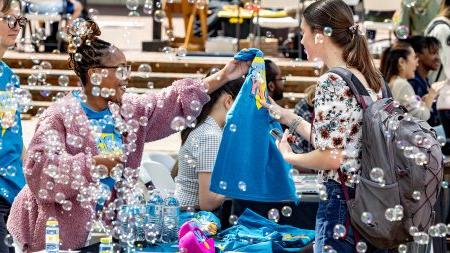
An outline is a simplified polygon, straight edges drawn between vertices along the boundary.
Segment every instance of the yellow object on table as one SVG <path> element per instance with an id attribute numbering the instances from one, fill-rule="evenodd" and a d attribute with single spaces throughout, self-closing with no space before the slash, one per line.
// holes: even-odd
<path id="1" fill-rule="evenodd" d="M 218 17 L 223 18 L 237 18 L 238 16 L 238 11 L 236 7 L 236 5 L 225 5 L 222 10 L 218 12 Z M 278 18 L 285 17 L 287 16 L 287 12 L 283 10 L 281 11 L 273 11 L 264 9 L 260 9 L 262 10 L 259 10 L 259 15 L 260 17 L 269 18 Z M 243 8 L 240 8 L 239 12 L 239 17 L 242 18 L 249 19 L 257 15 L 254 12 L 254 11 Z"/>

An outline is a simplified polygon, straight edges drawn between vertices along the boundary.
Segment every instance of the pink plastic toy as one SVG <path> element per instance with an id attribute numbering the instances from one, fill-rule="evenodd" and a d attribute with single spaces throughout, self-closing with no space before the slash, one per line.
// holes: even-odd
<path id="1" fill-rule="evenodd" d="M 179 231 L 179 248 L 184 249 L 189 253 L 215 253 L 215 246 L 213 238 L 207 238 L 197 225 L 197 223 L 192 221 L 188 221 L 182 225 Z"/>

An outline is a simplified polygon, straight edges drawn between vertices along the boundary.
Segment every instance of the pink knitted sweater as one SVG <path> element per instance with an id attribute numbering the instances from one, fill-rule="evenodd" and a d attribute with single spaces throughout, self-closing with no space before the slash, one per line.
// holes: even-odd
<path id="1" fill-rule="evenodd" d="M 58 102 L 49 107 L 41 116 L 30 144 L 24 166 L 27 184 L 18 195 L 13 203 L 7 225 L 8 229 L 12 236 L 22 244 L 26 252 L 43 250 L 45 246 L 45 225 L 49 217 L 54 217 L 59 221 L 61 246 L 62 250 L 75 249 L 85 246 L 88 233 L 86 229 L 86 223 L 90 220 L 91 214 L 90 208 L 83 208 L 77 200 L 78 191 L 71 187 L 71 183 L 74 179 L 73 173 L 67 173 L 74 165 L 81 166 L 81 175 L 86 183 L 92 182 L 90 171 L 91 158 L 98 154 L 94 137 L 90 134 L 83 133 L 79 124 L 67 124 L 67 115 L 64 115 L 65 108 L 76 106 L 81 108 L 80 103 L 74 103 L 73 95 L 69 94 Z M 140 95 L 134 94 L 125 94 L 123 98 L 123 104 L 130 104 L 134 109 L 133 119 L 139 120 L 143 116 L 148 117 L 148 125 L 140 126 L 137 132 L 136 151 L 129 156 L 125 166 L 133 168 L 139 168 L 143 152 L 144 143 L 161 139 L 175 132 L 169 127 L 174 116 L 198 116 L 199 112 L 191 109 L 191 101 L 198 100 L 203 106 L 210 98 L 205 92 L 204 84 L 200 80 L 184 79 L 175 82 L 169 87 L 158 93 Z M 39 189 L 45 189 L 48 181 L 54 181 L 45 170 L 51 161 L 44 153 L 49 143 L 45 136 L 51 130 L 56 130 L 62 146 L 63 154 L 53 159 L 50 163 L 56 165 L 58 172 L 68 176 L 68 182 L 55 183 L 53 190 L 48 190 L 48 198 L 44 199 L 38 196 Z M 71 211 L 65 211 L 60 204 L 55 201 L 56 193 L 63 193 L 66 199 L 73 203 Z M 81 149 L 65 143 L 68 135 L 80 136 L 84 141 Z M 87 122 L 88 120 L 85 114 L 81 113 L 79 117 L 74 118 L 74 122 Z M 41 160 L 33 158 L 35 153 L 43 154 Z M 87 155 L 84 151 L 89 148 L 93 155 Z"/>

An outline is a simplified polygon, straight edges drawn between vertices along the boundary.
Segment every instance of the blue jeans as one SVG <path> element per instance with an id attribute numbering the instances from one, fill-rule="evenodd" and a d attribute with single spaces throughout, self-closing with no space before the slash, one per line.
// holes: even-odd
<path id="1" fill-rule="evenodd" d="M 355 253 L 356 249 L 355 247 L 356 243 L 354 238 L 353 231 L 350 227 L 345 239 L 334 239 L 333 236 L 335 225 L 340 224 L 344 226 L 346 225 L 347 213 L 348 212 L 347 207 L 341 184 L 333 180 L 329 180 L 323 184 L 326 186 L 328 199 L 324 201 L 320 201 L 317 213 L 316 220 L 314 253 L 320 253 L 324 252 L 324 246 L 330 246 L 339 253 Z M 384 253 L 388 251 L 377 249 L 367 243 L 368 248 L 367 253 L 371 252 Z M 354 188 L 348 188 L 350 198 L 354 198 L 355 191 Z"/>

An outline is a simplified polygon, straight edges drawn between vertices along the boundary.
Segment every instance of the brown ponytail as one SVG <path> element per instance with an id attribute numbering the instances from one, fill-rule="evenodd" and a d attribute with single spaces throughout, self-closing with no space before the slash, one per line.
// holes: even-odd
<path id="1" fill-rule="evenodd" d="M 377 69 L 371 56 L 365 36 L 361 34 L 357 26 L 353 20 L 353 14 L 349 6 L 345 4 L 342 0 L 320 0 L 314 2 L 305 9 L 303 16 L 306 21 L 313 31 L 323 31 L 326 26 L 332 28 L 331 40 L 337 45 L 343 49 L 343 58 L 347 65 L 360 71 L 366 79 L 370 88 L 377 92 L 381 89 L 383 83 L 381 75 Z"/>

